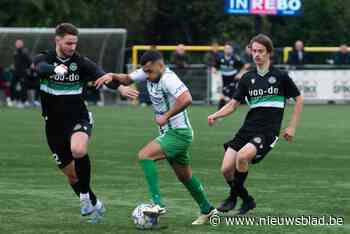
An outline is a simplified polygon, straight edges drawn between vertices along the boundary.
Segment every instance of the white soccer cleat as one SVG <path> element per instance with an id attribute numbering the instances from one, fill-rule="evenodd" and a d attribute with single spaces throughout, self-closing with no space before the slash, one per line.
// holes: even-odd
<path id="1" fill-rule="evenodd" d="M 201 225 L 205 224 L 209 221 L 211 216 L 216 215 L 219 213 L 217 209 L 214 209 L 207 214 L 201 214 L 196 220 L 192 222 L 192 225 Z"/>
<path id="2" fill-rule="evenodd" d="M 99 200 L 97 200 L 97 202 L 95 206 L 94 207 L 95 211 L 97 212 L 99 216 L 103 216 L 106 211 L 106 209 L 103 203 Z"/>
<path id="3" fill-rule="evenodd" d="M 81 215 L 83 216 L 87 216 L 91 214 L 95 211 L 95 207 L 92 204 L 89 197 L 82 197 L 80 198 L 81 210 Z"/>
<path id="4" fill-rule="evenodd" d="M 21 102 L 17 102 L 16 107 L 20 109 L 23 109 L 24 108 L 24 104 Z"/>
<path id="5" fill-rule="evenodd" d="M 103 203 L 99 200 L 97 200 L 97 202 L 95 206 L 94 205 L 94 210 L 90 217 L 89 218 L 88 222 L 92 224 L 96 224 L 100 222 L 103 218 L 106 211 L 106 209 Z"/>
<path id="6" fill-rule="evenodd" d="M 11 98 L 7 97 L 6 99 L 6 103 L 8 107 L 13 107 L 14 104 L 13 103 L 11 100 Z"/>
<path id="7" fill-rule="evenodd" d="M 25 106 L 23 107 L 30 107 L 32 105 L 27 101 L 25 101 L 23 105 Z"/>
<path id="8" fill-rule="evenodd" d="M 158 205 L 152 205 L 154 206 L 146 207 L 144 208 L 143 213 L 146 215 L 162 215 L 166 213 L 166 208 L 164 207 L 162 207 Z"/>

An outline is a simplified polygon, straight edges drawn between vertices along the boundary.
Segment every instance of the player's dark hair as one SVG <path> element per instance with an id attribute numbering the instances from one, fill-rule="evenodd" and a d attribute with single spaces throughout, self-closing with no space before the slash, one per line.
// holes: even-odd
<path id="1" fill-rule="evenodd" d="M 226 41 L 224 45 L 227 46 L 229 46 L 233 48 L 234 47 L 232 42 L 230 41 Z"/>
<path id="2" fill-rule="evenodd" d="M 263 45 L 267 50 L 268 53 L 272 54 L 274 49 L 272 40 L 267 35 L 263 34 L 259 34 L 252 38 L 249 44 L 250 47 L 252 47 L 252 45 L 255 41 L 256 42 Z"/>
<path id="3" fill-rule="evenodd" d="M 141 65 L 143 66 L 149 62 L 154 62 L 160 60 L 164 59 L 163 58 L 162 54 L 159 51 L 155 50 L 150 50 L 146 52 L 142 55 L 140 62 Z"/>
<path id="4" fill-rule="evenodd" d="M 79 33 L 77 27 L 74 25 L 70 23 L 62 23 L 58 25 L 57 26 L 55 31 L 55 35 L 57 36 L 61 36 L 62 37 L 66 35 L 71 35 L 78 36 Z"/>

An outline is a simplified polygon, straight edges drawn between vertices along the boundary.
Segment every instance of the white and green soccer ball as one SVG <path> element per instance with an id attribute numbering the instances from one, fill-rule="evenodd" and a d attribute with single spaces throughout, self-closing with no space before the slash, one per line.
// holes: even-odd
<path id="1" fill-rule="evenodd" d="M 159 221 L 159 216 L 157 215 L 146 215 L 142 212 L 148 207 L 152 207 L 152 205 L 150 204 L 140 204 L 133 210 L 132 214 L 132 218 L 135 225 L 137 229 L 151 229 L 157 226 Z"/>

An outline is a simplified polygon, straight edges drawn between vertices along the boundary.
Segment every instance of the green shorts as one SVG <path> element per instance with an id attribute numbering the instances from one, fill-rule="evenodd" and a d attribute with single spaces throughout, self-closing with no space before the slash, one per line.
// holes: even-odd
<path id="1" fill-rule="evenodd" d="M 189 151 L 189 149 L 193 139 L 193 133 L 192 129 L 186 128 L 181 129 L 169 129 L 168 131 L 156 138 L 156 140 L 160 145 L 165 154 L 166 158 L 171 165 L 174 161 L 175 162 L 181 165 L 189 165 L 191 161 Z"/>

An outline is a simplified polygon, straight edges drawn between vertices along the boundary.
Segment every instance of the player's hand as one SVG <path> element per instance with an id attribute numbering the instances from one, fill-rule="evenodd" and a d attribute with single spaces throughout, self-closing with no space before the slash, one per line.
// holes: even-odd
<path id="1" fill-rule="evenodd" d="M 285 129 L 283 133 L 283 138 L 289 142 L 292 142 L 295 135 L 295 128 L 289 127 Z"/>
<path id="2" fill-rule="evenodd" d="M 164 115 L 163 115 L 156 117 L 156 120 L 155 120 L 158 125 L 161 126 L 165 125 L 168 121 L 168 118 Z"/>
<path id="3" fill-rule="evenodd" d="M 130 98 L 131 99 L 136 99 L 138 97 L 139 93 L 138 91 L 130 87 L 122 85 L 121 84 L 118 88 L 119 93 L 123 96 L 126 97 Z"/>
<path id="4" fill-rule="evenodd" d="M 113 77 L 112 75 L 108 73 L 109 74 L 106 74 L 101 77 L 95 81 L 96 90 L 97 89 L 98 89 L 104 85 L 105 84 L 107 84 L 111 82 L 112 80 L 113 82 Z"/>
<path id="5" fill-rule="evenodd" d="M 55 73 L 59 75 L 66 75 L 64 74 L 68 73 L 68 67 L 63 64 L 59 64 L 61 65 L 56 66 L 54 70 Z"/>
<path id="6" fill-rule="evenodd" d="M 213 114 L 211 115 L 209 115 L 208 118 L 208 124 L 211 126 L 215 123 L 217 119 L 215 115 Z"/>

